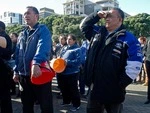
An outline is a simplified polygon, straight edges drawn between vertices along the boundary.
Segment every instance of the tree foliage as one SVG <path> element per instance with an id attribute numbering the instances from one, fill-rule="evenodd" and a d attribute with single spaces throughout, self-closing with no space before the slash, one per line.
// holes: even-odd
<path id="1" fill-rule="evenodd" d="M 40 19 L 40 21 L 39 22 L 47 25 L 50 30 L 51 31 L 53 35 L 57 35 L 64 34 L 72 33 L 78 36 L 81 36 L 82 35 L 79 28 L 79 25 L 81 21 L 84 17 L 77 16 L 63 15 L 52 15 L 44 19 Z"/>
<path id="2" fill-rule="evenodd" d="M 52 34 L 55 39 L 61 34 L 66 34 L 70 33 L 75 34 L 78 38 L 81 37 L 82 37 L 82 33 L 80 32 L 79 25 L 82 20 L 85 17 L 80 16 L 66 15 L 52 15 L 45 18 L 42 18 L 38 21 L 41 23 L 46 24 L 49 29 L 52 33 Z M 145 13 L 141 13 L 143 14 L 140 14 L 126 18 L 125 17 L 124 24 L 128 30 L 134 34 L 134 35 L 138 37 L 141 36 L 150 36 L 150 15 Z M 21 25 L 15 25 L 11 26 L 8 26 L 6 29 L 8 33 L 15 32 L 19 34 L 19 33 L 23 28 L 23 26 Z M 98 22 L 99 25 L 104 25 L 104 21 L 103 20 Z"/>
<path id="3" fill-rule="evenodd" d="M 25 26 L 17 24 L 12 26 L 7 26 L 6 28 L 6 32 L 9 34 L 13 32 L 17 33 L 18 34 L 21 32 L 24 27 Z"/>
<path id="4" fill-rule="evenodd" d="M 150 36 L 150 15 L 145 13 L 141 13 L 143 14 L 140 14 L 126 18 L 124 22 L 124 23 L 129 31 L 133 33 L 134 35 L 138 37 L 143 36 L 147 37 Z"/>

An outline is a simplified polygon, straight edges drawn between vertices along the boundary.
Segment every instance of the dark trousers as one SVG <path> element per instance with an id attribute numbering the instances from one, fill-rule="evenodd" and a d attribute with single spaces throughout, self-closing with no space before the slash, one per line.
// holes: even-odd
<path id="1" fill-rule="evenodd" d="M 106 112 L 109 113 L 122 113 L 122 104 L 102 104 L 96 101 L 88 100 L 87 109 L 87 113 L 104 113 L 104 110 L 108 111 Z"/>
<path id="2" fill-rule="evenodd" d="M 0 95 L 0 113 L 13 113 L 12 106 L 11 98 L 10 91 L 10 77 L 8 73 L 3 69 L 1 69 L 5 72 L 1 72 L 0 70 L 0 92 L 1 90 Z"/>
<path id="3" fill-rule="evenodd" d="M 147 95 L 147 99 L 150 100 L 150 61 L 145 61 L 146 70 L 148 79 L 148 84 Z"/>
<path id="4" fill-rule="evenodd" d="M 2 96 L 4 97 L 0 97 L 0 106 L 1 112 L 0 113 L 13 113 L 11 100 L 10 91 L 11 90 L 5 89 L 3 90 L 2 90 L 1 94 L 3 92 L 4 95 Z M 6 88 L 6 87 L 5 86 L 5 88 Z"/>
<path id="5" fill-rule="evenodd" d="M 16 94 L 16 82 L 14 82 L 13 77 L 13 71 L 9 74 L 11 74 L 11 81 L 10 86 L 11 94 Z"/>
<path id="6" fill-rule="evenodd" d="M 61 79 L 59 75 L 59 72 L 56 76 L 57 83 L 58 85 L 59 90 L 60 88 L 60 83 Z"/>
<path id="7" fill-rule="evenodd" d="M 84 74 L 84 70 L 85 69 L 81 68 L 80 69 L 79 82 L 80 94 L 85 94 L 85 87 Z"/>
<path id="8" fill-rule="evenodd" d="M 76 107 L 80 106 L 80 97 L 78 87 L 77 80 L 78 82 L 78 73 L 73 73 L 75 74 L 65 75 L 60 74 L 58 75 L 60 78 L 60 88 L 62 93 L 63 101 L 63 102 L 67 104 L 72 102 L 73 106 Z"/>
<path id="9" fill-rule="evenodd" d="M 23 106 L 23 113 L 34 113 L 34 104 L 35 100 L 39 100 L 38 101 L 40 105 L 41 111 L 41 113 L 53 113 L 52 95 L 51 82 L 45 84 L 39 85 L 35 85 L 31 83 L 30 78 L 29 76 L 25 77 L 26 76 L 21 76 L 20 78 L 20 82 L 23 88 L 23 91 L 21 93 L 21 99 Z"/>

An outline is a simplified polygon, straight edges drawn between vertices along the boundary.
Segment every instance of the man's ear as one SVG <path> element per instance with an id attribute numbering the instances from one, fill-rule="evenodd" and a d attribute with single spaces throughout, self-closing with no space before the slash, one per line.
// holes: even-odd
<path id="1" fill-rule="evenodd" d="M 119 18 L 119 21 L 123 23 L 123 19 L 121 18 Z"/>
<path id="2" fill-rule="evenodd" d="M 39 20 L 39 14 L 36 14 L 37 20 Z"/>

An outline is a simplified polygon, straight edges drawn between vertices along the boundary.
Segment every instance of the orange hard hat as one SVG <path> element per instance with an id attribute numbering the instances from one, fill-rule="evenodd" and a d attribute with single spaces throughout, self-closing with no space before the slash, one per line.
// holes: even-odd
<path id="1" fill-rule="evenodd" d="M 51 60 L 50 63 L 51 68 L 57 73 L 60 73 L 64 71 L 66 67 L 66 63 L 64 59 L 60 58 L 56 58 L 55 60 L 55 58 Z"/>
<path id="2" fill-rule="evenodd" d="M 49 70 L 45 65 L 43 62 L 40 67 L 41 71 L 42 71 L 42 75 L 41 75 L 37 77 L 31 76 L 31 82 L 34 84 L 39 85 L 52 81 L 53 77 L 57 74 L 53 71 L 54 70 L 49 68 Z"/>

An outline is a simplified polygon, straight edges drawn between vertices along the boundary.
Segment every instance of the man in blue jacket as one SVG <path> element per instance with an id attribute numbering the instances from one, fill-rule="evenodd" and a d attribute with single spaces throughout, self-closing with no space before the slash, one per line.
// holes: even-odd
<path id="1" fill-rule="evenodd" d="M 40 106 L 41 110 L 42 113 L 53 113 L 52 98 L 51 86 L 51 82 L 46 83 L 41 85 L 36 85 L 32 83 L 30 79 L 32 76 L 37 77 L 41 76 L 42 73 L 40 68 L 41 64 L 41 63 L 49 61 L 50 55 L 52 41 L 51 38 L 51 34 L 47 27 L 45 25 L 41 24 L 38 23 L 39 15 L 38 9 L 32 6 L 28 6 L 24 14 L 24 19 L 28 26 L 27 27 L 23 32 L 21 32 L 19 38 L 18 36 L 18 41 L 16 51 L 16 60 L 15 58 L 16 65 L 14 71 L 14 81 L 18 82 L 19 80 L 23 88 L 23 91 L 21 91 L 21 99 L 23 106 L 23 113 L 34 113 L 34 109 L 33 109 L 35 98 L 39 101 Z"/>
<path id="2" fill-rule="evenodd" d="M 85 82 L 88 87 L 90 87 L 91 90 L 89 95 L 87 109 L 87 113 L 103 113 L 105 108 L 107 112 L 108 113 L 120 113 L 120 107 L 125 98 L 125 88 L 136 78 L 140 71 L 142 64 L 142 54 L 139 42 L 135 36 L 126 30 L 123 25 L 124 15 L 123 11 L 118 8 L 114 8 L 107 12 L 101 11 L 93 13 L 84 19 L 81 23 L 80 27 L 82 32 L 87 39 L 90 40 L 90 45 L 86 62 L 85 67 Z M 102 17 L 105 21 L 105 26 L 95 26 L 95 25 Z"/>

